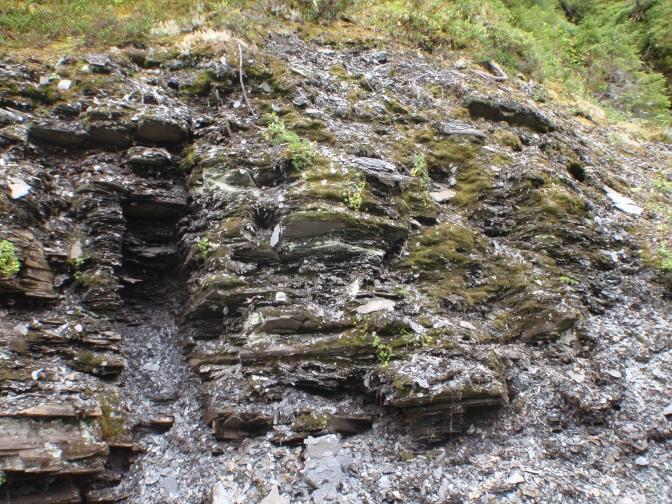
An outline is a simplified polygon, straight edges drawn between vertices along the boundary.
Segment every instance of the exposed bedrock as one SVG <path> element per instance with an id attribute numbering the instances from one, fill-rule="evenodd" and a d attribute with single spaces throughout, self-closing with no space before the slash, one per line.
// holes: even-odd
<path id="1" fill-rule="evenodd" d="M 215 493 L 217 502 L 439 502 L 484 502 L 498 498 L 557 496 L 561 502 L 653 502 L 672 493 L 669 477 L 672 393 L 666 379 L 672 371 L 670 277 L 657 260 L 663 206 L 670 201 L 664 172 L 672 157 L 669 145 L 643 141 L 616 148 L 608 126 L 587 125 L 559 106 L 536 103 L 518 81 L 491 82 L 446 62 L 419 60 L 417 54 L 338 45 L 320 37 L 308 43 L 290 35 L 269 37 L 265 49 L 245 48 L 243 79 L 254 115 L 246 106 L 240 85 L 235 44 L 193 52 L 127 49 L 89 58 L 105 72 L 82 71 L 84 61 L 66 60 L 58 65 L 12 62 L 0 64 L 0 76 L 17 84 L 0 87 L 0 240 L 5 241 L 0 279 L 0 470 L 7 480 L 0 488 L 0 500 L 15 503 L 204 503 Z M 49 103 L 35 99 L 39 73 L 67 72 L 75 86 Z"/>

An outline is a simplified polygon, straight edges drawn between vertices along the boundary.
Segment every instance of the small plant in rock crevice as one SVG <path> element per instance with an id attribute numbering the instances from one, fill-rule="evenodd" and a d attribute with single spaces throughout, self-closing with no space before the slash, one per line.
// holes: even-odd
<path id="1" fill-rule="evenodd" d="M 364 192 L 366 188 L 366 181 L 361 181 L 357 183 L 353 182 L 347 185 L 343 193 L 343 197 L 346 204 L 349 208 L 355 211 L 359 211 L 361 209 L 364 199 Z"/>
<path id="2" fill-rule="evenodd" d="M 282 119 L 278 117 L 276 113 L 272 113 L 266 130 L 263 137 L 268 141 L 276 145 L 286 145 L 289 151 L 292 167 L 297 170 L 302 170 L 310 168 L 314 165 L 317 155 L 314 144 L 308 140 L 300 138 L 296 133 L 288 129 Z"/>
<path id="3" fill-rule="evenodd" d="M 562 283 L 568 285 L 578 285 L 579 283 L 580 282 L 573 278 L 568 276 L 563 275 L 558 278 L 558 280 Z"/>
<path id="4" fill-rule="evenodd" d="M 204 237 L 197 242 L 197 246 L 200 253 L 204 258 L 208 256 L 212 249 L 213 245 L 208 238 Z"/>
<path id="5" fill-rule="evenodd" d="M 68 263 L 77 271 L 81 270 L 83 266 L 84 266 L 86 262 L 86 258 L 82 257 L 77 257 L 69 260 Z"/>
<path id="6" fill-rule="evenodd" d="M 668 272 L 672 272 L 672 250 L 665 248 L 667 247 L 663 247 L 659 249 L 658 254 L 660 258 L 660 268 L 664 271 Z"/>
<path id="7" fill-rule="evenodd" d="M 430 200 L 429 195 L 431 180 L 428 173 L 426 159 L 424 154 L 420 153 L 414 157 L 414 163 L 410 173 L 414 177 L 418 178 L 421 182 L 423 187 L 423 200 L 426 206 L 428 205 Z"/>
<path id="8" fill-rule="evenodd" d="M 393 350 L 391 346 L 387 344 L 374 332 L 372 334 L 371 344 L 376 353 L 376 356 L 379 362 L 384 366 L 389 365 L 390 360 L 393 354 Z"/>
<path id="9" fill-rule="evenodd" d="M 414 157 L 414 164 L 411 170 L 411 175 L 420 179 L 426 187 L 429 187 L 430 181 L 427 168 L 426 159 L 424 154 L 420 153 Z"/>
<path id="10" fill-rule="evenodd" d="M 19 271 L 21 266 L 20 261 L 16 254 L 15 246 L 11 241 L 5 240 L 0 240 L 0 276 L 7 278 L 15 276 Z"/>

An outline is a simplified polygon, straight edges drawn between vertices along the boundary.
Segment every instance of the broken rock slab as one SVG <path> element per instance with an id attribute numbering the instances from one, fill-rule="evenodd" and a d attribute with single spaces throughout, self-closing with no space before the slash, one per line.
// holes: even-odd
<path id="1" fill-rule="evenodd" d="M 360 157 L 353 160 L 352 165 L 364 175 L 368 182 L 390 188 L 404 183 L 407 177 L 399 173 L 396 167 L 393 163 L 380 159 L 364 157 Z"/>
<path id="2" fill-rule="evenodd" d="M 211 504 L 234 504 L 233 498 L 227 490 L 222 482 L 217 482 L 213 488 L 212 495 Z"/>
<path id="3" fill-rule="evenodd" d="M 259 502 L 259 504 L 290 504 L 289 499 L 284 496 L 280 495 L 278 488 L 275 484 L 272 488 L 270 493 Z"/>
<path id="4" fill-rule="evenodd" d="M 608 198 L 612 203 L 614 207 L 625 213 L 636 216 L 638 216 L 642 213 L 643 209 L 637 205 L 633 200 L 623 195 L 607 186 L 604 186 L 604 190 Z"/>
<path id="5" fill-rule="evenodd" d="M 395 306 L 395 302 L 391 300 L 382 298 L 376 298 L 356 308 L 355 311 L 357 313 L 363 315 L 380 311 L 393 311 Z"/>
<path id="6" fill-rule="evenodd" d="M 567 309 L 549 309 L 528 318 L 523 324 L 520 339 L 525 342 L 557 335 L 575 326 L 578 320 L 579 314 L 573 310 Z"/>
<path id="7" fill-rule="evenodd" d="M 161 148 L 138 147 L 131 147 L 127 152 L 127 159 L 131 165 L 142 167 L 161 167 L 170 164 L 172 158 L 169 152 Z"/>
<path id="8" fill-rule="evenodd" d="M 89 136 L 82 126 L 77 123 L 53 122 L 44 122 L 31 125 L 28 129 L 28 138 L 30 142 L 48 144 L 64 147 L 70 147 L 81 146 L 85 144 L 89 138 Z"/>
<path id="9" fill-rule="evenodd" d="M 495 356 L 474 348 L 465 354 L 460 351 L 441 351 L 417 353 L 408 359 L 392 361 L 384 371 L 376 370 L 369 375 L 368 383 L 383 400 L 384 405 L 393 407 L 402 411 L 407 420 L 411 433 L 416 440 L 433 442 L 464 431 L 464 415 L 474 408 L 496 410 L 507 400 L 507 388 L 503 373 L 503 365 Z"/>
<path id="10" fill-rule="evenodd" d="M 23 197 L 27 195 L 31 191 L 32 187 L 24 181 L 20 179 L 13 178 L 9 178 L 8 182 L 8 186 L 10 191 L 10 197 L 13 199 L 18 199 Z"/>
<path id="11" fill-rule="evenodd" d="M 540 111 L 531 107 L 511 101 L 485 97 L 470 97 L 465 102 L 465 106 L 467 107 L 472 118 L 483 118 L 492 121 L 505 121 L 511 125 L 528 127 L 542 133 L 547 133 L 555 130 L 556 126 L 549 118 Z"/>
<path id="12" fill-rule="evenodd" d="M 135 133 L 136 138 L 143 141 L 162 144 L 175 143 L 180 142 L 188 138 L 190 131 L 189 117 L 187 113 L 179 110 L 175 110 L 162 106 L 158 106 L 147 109 L 135 117 L 134 121 L 137 125 L 137 129 Z"/>
<path id="13" fill-rule="evenodd" d="M 437 203 L 446 203 L 456 196 L 456 191 L 447 188 L 441 190 L 430 193 L 430 197 Z"/>
<path id="14" fill-rule="evenodd" d="M 443 122 L 436 125 L 436 130 L 440 133 L 446 136 L 471 136 L 479 139 L 483 139 L 486 137 L 486 133 L 481 130 L 474 127 L 470 124 L 458 121 L 452 121 L 450 122 Z"/>
<path id="15" fill-rule="evenodd" d="M 84 121 L 88 133 L 92 141 L 97 144 L 118 147 L 129 147 L 132 143 L 132 133 L 135 128 L 128 118 L 131 111 L 125 107 L 119 105 L 111 104 L 104 107 L 93 107 L 87 110 L 85 116 Z"/>
<path id="16" fill-rule="evenodd" d="M 340 486 L 346 477 L 343 470 L 349 464 L 350 460 L 347 453 L 341 453 L 341 444 L 339 435 L 330 434 L 316 438 L 310 437 L 303 441 L 306 446 L 304 476 L 309 485 L 315 489 L 312 495 L 314 502 L 333 501 L 338 499 Z"/>
<path id="17" fill-rule="evenodd" d="M 21 262 L 21 271 L 15 276 L 7 278 L 0 277 L 0 297 L 7 295 L 14 295 L 37 300 L 49 300 L 56 297 L 53 286 L 54 277 L 46 258 L 42 244 L 35 239 L 31 231 L 27 230 L 9 229 L 5 231 L 4 238 L 12 242 L 16 248 L 16 252 Z"/>

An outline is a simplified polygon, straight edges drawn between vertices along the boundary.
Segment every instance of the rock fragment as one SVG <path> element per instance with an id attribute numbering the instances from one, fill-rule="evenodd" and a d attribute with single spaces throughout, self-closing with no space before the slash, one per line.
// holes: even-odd
<path id="1" fill-rule="evenodd" d="M 474 127 L 470 124 L 458 121 L 451 121 L 449 122 L 442 122 L 436 125 L 436 130 L 440 133 L 447 136 L 461 136 L 474 137 L 480 139 L 486 138 L 486 132 Z"/>
<path id="2" fill-rule="evenodd" d="M 449 201 L 455 197 L 456 191 L 449 189 L 443 189 L 443 190 L 431 192 L 430 195 L 431 198 L 438 203 L 445 203 Z"/>
<path id="3" fill-rule="evenodd" d="M 277 485 L 273 485 L 273 486 L 269 494 L 260 501 L 259 500 L 259 504 L 290 504 L 289 499 L 284 496 L 280 495 Z"/>
<path id="4" fill-rule="evenodd" d="M 28 128 L 28 138 L 31 142 L 51 144 L 63 147 L 72 147 L 83 146 L 89 139 L 89 135 L 79 123 L 71 123 L 50 121 L 48 122 L 35 123 Z"/>
<path id="5" fill-rule="evenodd" d="M 172 158 L 169 152 L 162 148 L 155 148 L 139 147 L 131 147 L 127 152 L 127 159 L 132 165 L 142 167 L 161 167 L 170 164 Z"/>
<path id="6" fill-rule="evenodd" d="M 234 504 L 233 498 L 227 490 L 223 483 L 220 481 L 215 484 L 213 488 L 211 504 Z"/>
<path id="7" fill-rule="evenodd" d="M 186 139 L 190 133 L 190 128 L 188 115 L 180 110 L 173 110 L 164 106 L 157 106 L 146 109 L 134 118 L 137 128 L 135 135 L 137 139 L 153 143 L 164 144 L 178 143 Z"/>
<path id="8" fill-rule="evenodd" d="M 389 299 L 381 298 L 376 298 L 356 308 L 355 311 L 357 313 L 363 315 L 380 311 L 393 311 L 395 306 L 395 302 Z"/>
<path id="9" fill-rule="evenodd" d="M 607 186 L 604 186 L 604 190 L 607 196 L 612 203 L 614 207 L 625 213 L 635 216 L 641 215 L 643 209 L 637 205 L 633 200 L 623 195 Z"/>
<path id="10" fill-rule="evenodd" d="M 32 188 L 26 182 L 21 179 L 13 178 L 8 179 L 8 186 L 10 190 L 10 197 L 13 199 L 17 199 L 21 198 L 29 193 Z"/>
<path id="11" fill-rule="evenodd" d="M 304 441 L 306 448 L 306 460 L 304 468 L 304 476 L 306 480 L 314 489 L 312 496 L 313 500 L 317 502 L 337 500 L 339 494 L 338 490 L 345 476 L 342 470 L 340 460 L 336 457 L 341 449 L 340 438 L 336 435 L 328 435 L 317 438 L 310 437 Z"/>
<path id="12" fill-rule="evenodd" d="M 505 121 L 512 125 L 528 127 L 542 133 L 546 133 L 556 130 L 554 123 L 547 116 L 537 109 L 511 101 L 496 98 L 480 97 L 470 97 L 465 100 L 465 106 L 467 107 L 472 118 L 483 118 L 492 121 Z"/>

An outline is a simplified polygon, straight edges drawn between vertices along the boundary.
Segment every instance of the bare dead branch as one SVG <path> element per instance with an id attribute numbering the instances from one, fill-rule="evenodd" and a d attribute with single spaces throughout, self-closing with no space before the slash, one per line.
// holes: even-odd
<path id="1" fill-rule="evenodd" d="M 245 89 L 243 75 L 243 58 L 242 47 L 239 41 L 236 40 L 239 52 L 239 74 L 241 87 L 244 99 L 246 104 L 252 115 L 256 117 L 257 115 L 250 103 Z"/>

